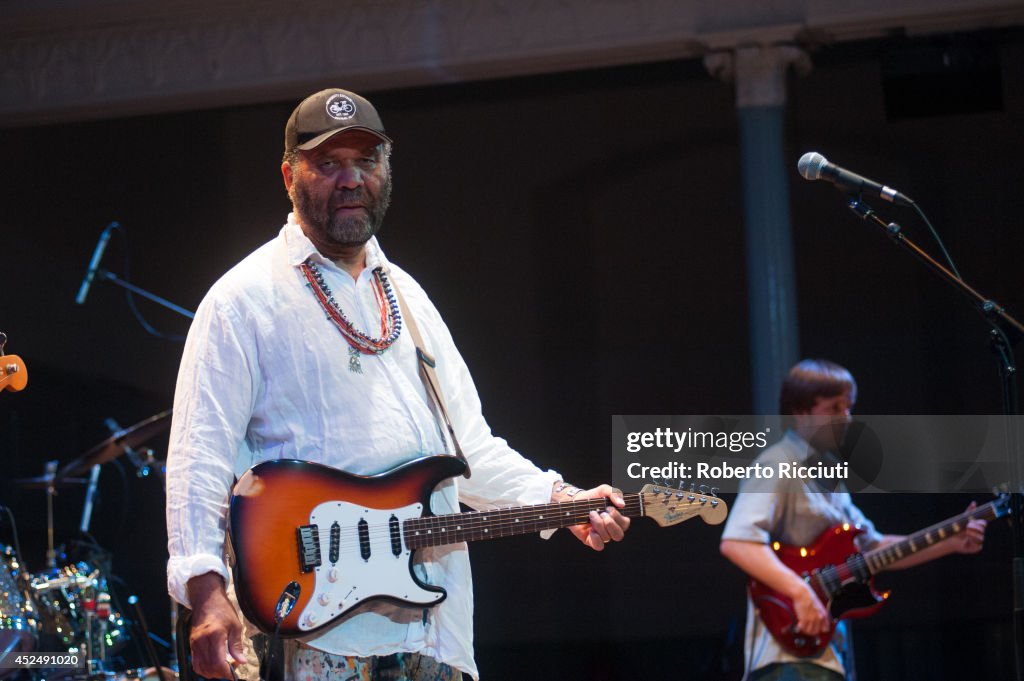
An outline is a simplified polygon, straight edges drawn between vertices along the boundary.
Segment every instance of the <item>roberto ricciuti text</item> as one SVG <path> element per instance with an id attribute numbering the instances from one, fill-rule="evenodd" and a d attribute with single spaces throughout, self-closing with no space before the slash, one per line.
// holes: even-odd
<path id="1" fill-rule="evenodd" d="M 829 465 L 819 462 L 807 465 L 785 462 L 768 465 L 759 463 L 743 466 L 736 466 L 725 462 L 712 464 L 703 461 L 692 465 L 674 461 L 661 466 L 646 466 L 634 461 L 627 466 L 627 475 L 633 479 L 702 479 L 711 480 L 734 479 L 793 479 L 816 480 L 824 479 L 837 480 L 848 480 L 848 462 L 841 462 Z"/>

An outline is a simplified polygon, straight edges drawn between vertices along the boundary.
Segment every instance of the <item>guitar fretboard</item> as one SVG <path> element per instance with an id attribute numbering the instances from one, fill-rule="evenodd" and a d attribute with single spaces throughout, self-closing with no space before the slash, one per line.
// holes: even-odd
<path id="1" fill-rule="evenodd" d="M 900 541 L 885 547 L 866 552 L 863 555 L 871 573 L 874 574 L 895 562 L 907 557 L 966 530 L 968 523 L 973 519 L 993 520 L 1007 513 L 1006 498 L 1001 498 L 917 532 Z"/>
<path id="2" fill-rule="evenodd" d="M 413 549 L 424 547 L 518 535 L 565 527 L 588 522 L 591 510 L 603 511 L 611 504 L 607 499 L 601 498 L 481 511 L 460 513 L 409 519 L 404 522 L 404 533 L 407 546 Z M 624 515 L 634 517 L 643 515 L 643 503 L 639 494 L 624 494 L 625 507 L 619 510 Z"/>

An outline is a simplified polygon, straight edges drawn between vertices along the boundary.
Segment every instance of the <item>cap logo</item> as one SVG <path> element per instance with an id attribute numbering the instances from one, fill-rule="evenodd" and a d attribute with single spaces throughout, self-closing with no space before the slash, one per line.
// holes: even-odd
<path id="1" fill-rule="evenodd" d="M 343 94 L 337 93 L 328 98 L 326 105 L 326 111 L 329 116 L 337 120 L 347 120 L 353 118 L 356 113 L 356 106 L 352 99 Z"/>

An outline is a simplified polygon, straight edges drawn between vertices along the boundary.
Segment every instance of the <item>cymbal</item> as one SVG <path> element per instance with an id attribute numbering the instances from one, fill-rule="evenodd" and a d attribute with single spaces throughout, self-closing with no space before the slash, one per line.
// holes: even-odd
<path id="1" fill-rule="evenodd" d="M 90 450 L 62 467 L 57 473 L 58 478 L 85 474 L 93 465 L 106 463 L 120 456 L 129 448 L 134 449 L 168 428 L 170 423 L 171 410 L 166 410 L 115 433 L 111 437 L 95 446 Z"/>
<path id="2" fill-rule="evenodd" d="M 86 483 L 86 479 L 82 478 L 74 478 L 68 477 L 64 478 L 53 475 L 44 475 L 40 476 L 25 478 L 17 478 L 12 481 L 16 484 L 27 489 L 45 489 L 49 487 L 52 481 L 54 488 L 64 488 Z"/>

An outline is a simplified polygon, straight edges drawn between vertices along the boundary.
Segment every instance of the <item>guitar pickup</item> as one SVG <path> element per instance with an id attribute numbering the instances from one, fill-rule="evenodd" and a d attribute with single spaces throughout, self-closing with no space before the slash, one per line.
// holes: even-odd
<path id="1" fill-rule="evenodd" d="M 303 573 L 307 573 L 322 565 L 318 526 L 314 524 L 312 525 L 301 526 L 297 528 L 297 540 L 299 556 L 300 569 Z"/>
<path id="2" fill-rule="evenodd" d="M 340 539 L 341 529 L 338 521 L 331 524 L 330 533 L 330 540 L 329 559 L 333 566 L 337 563 L 340 557 Z"/>
<path id="3" fill-rule="evenodd" d="M 368 562 L 371 555 L 371 547 L 369 533 L 369 526 L 365 518 L 361 518 L 357 526 L 360 549 L 360 554 L 363 560 Z"/>
<path id="4" fill-rule="evenodd" d="M 401 531 L 399 519 L 395 515 L 391 515 L 389 522 L 389 531 L 391 542 L 391 547 L 393 555 L 398 558 L 402 553 Z"/>

